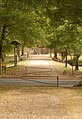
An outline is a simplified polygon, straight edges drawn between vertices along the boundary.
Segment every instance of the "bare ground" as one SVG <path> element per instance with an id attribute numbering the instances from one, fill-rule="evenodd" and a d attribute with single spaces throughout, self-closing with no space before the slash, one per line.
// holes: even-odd
<path id="1" fill-rule="evenodd" d="M 0 119 L 82 119 L 82 97 L 79 92 L 79 89 L 69 88 L 65 88 L 47 87 L 36 87 L 14 86 L 0 86 Z M 56 75 L 58 75 L 64 79 L 64 77 L 66 77 L 65 79 L 70 78 L 71 80 L 72 74 L 71 76 L 69 68 L 68 71 L 66 75 L 63 75 L 63 71 L 66 70 L 62 64 L 60 63 L 54 62 L 50 60 L 48 60 L 43 66 L 44 67 L 48 66 L 48 67 L 53 69 L 53 72 L 51 72 L 50 71 L 50 75 L 54 73 Z M 27 67 L 29 61 L 20 62 L 22 63 L 20 64 L 22 65 L 16 68 L 10 68 L 10 70 L 8 70 L 8 75 L 13 76 L 14 74 L 18 76 L 18 77 L 22 75 L 21 73 L 25 73 L 25 68 L 27 63 Z M 39 63 L 38 60 L 35 60 L 36 58 L 29 63 L 29 64 L 32 63 L 35 67 L 37 61 L 38 64 Z M 48 75 L 49 73 L 41 72 L 42 75 Z M 35 70 L 35 75 L 40 73 L 36 71 Z M 31 74 L 34 70 L 36 69 L 31 69 Z M 43 63 L 42 61 L 44 60 L 41 60 L 41 67 Z M 39 68 L 39 65 L 38 66 Z M 76 79 L 76 76 L 75 77 Z M 81 90 L 82 92 L 82 89 Z"/>
<path id="2" fill-rule="evenodd" d="M 82 119 L 82 97 L 79 92 L 79 89 L 70 88 L 66 88 L 42 87 L 31 87 L 19 86 L 21 87 L 15 86 L 0 86 L 0 119 Z"/>
<path id="3" fill-rule="evenodd" d="M 29 59 L 22 61 L 18 62 L 18 66 L 17 67 L 13 67 L 7 68 L 7 69 L 6 73 L 1 76 L 0 77 L 14 77 L 21 78 L 22 75 L 29 75 L 29 74 L 37 76 L 35 75 L 48 75 L 46 76 L 52 75 L 56 75 L 57 77 L 57 74 L 60 78 L 61 79 L 82 79 L 82 73 L 81 73 L 78 71 L 74 71 L 74 67 L 73 66 L 73 71 L 72 73 L 72 68 L 69 64 L 67 68 L 65 67 L 65 63 L 58 62 L 51 60 L 51 58 L 47 55 L 33 55 L 29 56 Z M 72 74 L 73 72 L 73 76 Z"/>

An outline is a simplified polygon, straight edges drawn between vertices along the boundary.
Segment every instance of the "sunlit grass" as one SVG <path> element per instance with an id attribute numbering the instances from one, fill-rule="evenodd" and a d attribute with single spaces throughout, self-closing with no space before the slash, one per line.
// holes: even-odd
<path id="1" fill-rule="evenodd" d="M 56 67 L 61 68 L 61 70 L 64 69 L 71 70 L 72 68 L 72 66 L 69 64 L 67 64 L 67 68 L 65 67 L 65 63 L 59 62 L 54 61 L 54 63 Z M 81 65 L 82 63 L 82 54 L 79 59 L 79 64 Z M 82 66 L 80 66 L 79 65 L 79 70 L 81 74 L 82 72 Z M 61 60 L 61 55 L 56 56 L 59 57 L 57 58 Z M 69 60 L 71 60 L 71 57 L 69 56 L 66 58 Z M 73 66 L 73 71 L 74 69 L 75 71 L 75 66 Z M 52 59 L 54 57 L 53 53 L 52 55 Z"/>
<path id="2" fill-rule="evenodd" d="M 30 62 L 29 58 L 28 60 L 20 61 L 18 62 L 18 66 L 27 66 Z"/>
<path id="3" fill-rule="evenodd" d="M 9 61 L 9 63 L 7 65 L 7 69 L 10 69 L 8 70 L 13 69 L 13 70 L 19 68 L 20 69 L 21 67 L 21 69 L 26 66 L 28 66 L 29 63 L 30 65 L 30 61 L 29 57 L 28 59 L 23 61 L 19 61 L 17 64 L 17 66 L 14 66 L 13 57 L 13 55 L 7 56 L 7 59 L 5 59 Z M 56 69 L 63 71 L 65 70 L 71 72 L 72 72 L 72 66 L 68 64 L 67 63 L 67 68 L 65 67 L 65 63 L 54 61 L 52 62 L 54 67 L 56 67 Z M 82 68 L 80 65 L 79 67 L 79 71 L 82 75 Z M 58 55 L 58 58 L 61 59 L 61 57 L 62 56 Z M 75 66 L 73 66 L 73 71 L 75 71 Z M 78 59 L 81 61 L 82 57 L 82 56 Z M 70 56 L 68 56 L 68 59 L 70 59 Z M 11 63 L 10 61 L 11 59 Z M 53 58 L 53 55 L 52 56 Z M 51 63 L 51 62 L 50 61 L 50 63 Z"/>

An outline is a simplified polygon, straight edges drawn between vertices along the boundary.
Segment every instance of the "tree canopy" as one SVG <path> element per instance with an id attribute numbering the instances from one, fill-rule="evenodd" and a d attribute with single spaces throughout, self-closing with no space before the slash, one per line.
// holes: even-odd
<path id="1" fill-rule="evenodd" d="M 58 49 L 66 47 L 73 50 L 75 48 L 77 51 L 74 50 L 74 52 L 81 52 L 80 49 L 81 45 L 82 29 L 82 2 L 79 0 L 39 0 L 41 1 L 35 0 L 0 0 L 0 57 L 2 57 L 2 49 L 4 52 L 8 52 L 11 51 L 11 46 L 9 45 L 11 41 L 17 39 L 20 43 L 21 41 L 21 45 L 26 45 L 29 47 L 31 47 L 37 44 L 41 44 L 46 45 L 55 49 Z"/>

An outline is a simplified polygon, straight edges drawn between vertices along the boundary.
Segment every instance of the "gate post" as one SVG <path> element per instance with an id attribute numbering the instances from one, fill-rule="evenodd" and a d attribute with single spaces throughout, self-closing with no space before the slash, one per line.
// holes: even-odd
<path id="1" fill-rule="evenodd" d="M 57 87 L 59 87 L 59 76 L 57 76 Z"/>

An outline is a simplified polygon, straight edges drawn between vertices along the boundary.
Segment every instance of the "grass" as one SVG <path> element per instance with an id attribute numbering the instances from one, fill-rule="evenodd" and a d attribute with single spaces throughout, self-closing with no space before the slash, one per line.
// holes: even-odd
<path id="1" fill-rule="evenodd" d="M 7 56 L 6 57 L 6 61 L 8 65 L 6 66 L 9 67 L 13 68 L 20 67 L 21 69 L 22 66 L 26 66 L 26 62 L 25 64 L 26 60 L 22 61 L 20 61 L 18 62 L 16 67 L 14 67 L 14 61 L 13 63 L 14 58 L 13 60 L 13 55 L 9 55 Z M 65 63 L 57 62 L 55 62 L 56 67 L 63 68 L 65 69 Z M 81 64 L 82 62 L 81 57 L 82 59 L 82 55 L 79 59 L 79 63 Z M 70 70 L 71 69 L 71 65 L 68 64 L 68 69 Z M 61 56 L 59 55 L 58 54 L 58 59 L 62 60 L 61 59 Z M 70 56 L 68 56 L 68 59 L 71 60 Z M 79 68 L 81 72 L 82 70 L 82 68 L 80 67 Z M 31 60 L 28 60 L 28 64 L 30 61 Z M 53 55 L 52 54 L 52 56 L 53 56 Z"/>
<path id="2" fill-rule="evenodd" d="M 44 87 L 46 86 L 29 86 L 19 85 L 21 86 L 15 85 L 3 85 L 5 86 L 1 85 L 0 86 L 0 95 L 1 95 L 8 92 L 16 90 L 19 91 L 21 90 L 24 91 L 28 90 L 32 92 L 32 91 L 35 92 L 39 91 L 37 92 L 41 91 L 41 92 L 45 90 L 45 91 L 54 90 L 54 87 L 48 86 Z M 56 88 L 55 87 L 55 89 L 56 89 Z"/>
<path id="3" fill-rule="evenodd" d="M 67 70 L 71 72 L 72 70 L 72 66 L 69 64 L 67 64 L 67 68 L 65 67 L 65 63 L 60 62 L 56 62 L 55 60 L 55 66 L 61 69 L 61 70 L 65 69 L 63 70 Z M 81 75 L 82 73 L 82 65 L 81 67 L 82 63 L 82 56 L 80 56 L 79 61 L 79 71 L 78 71 Z M 59 55 L 58 54 L 58 59 L 61 60 L 61 56 Z M 69 55 L 67 59 L 70 60 L 71 60 L 70 56 Z M 75 71 L 75 66 L 73 66 L 73 70 Z"/>
<path id="4" fill-rule="evenodd" d="M 72 91 L 73 90 L 74 90 L 79 94 L 77 95 L 81 95 L 82 97 L 82 87 L 73 87 L 75 88 L 71 87 L 73 88 L 68 87 L 70 88 L 66 87 L 59 87 L 45 86 L 32 86 L 18 85 L 0 85 L 0 92 L 4 92 L 5 93 L 9 91 L 16 90 L 17 90 L 17 91 L 21 89 L 22 90 L 27 90 L 31 91 L 29 90 L 38 91 L 43 91 L 41 90 L 45 91 L 43 90 L 48 91 L 52 91 L 57 90 L 66 89 L 67 90 L 68 89 Z"/>

